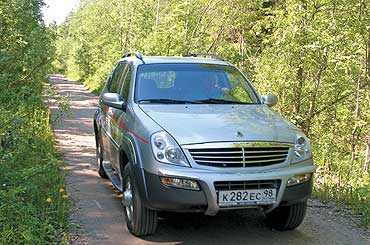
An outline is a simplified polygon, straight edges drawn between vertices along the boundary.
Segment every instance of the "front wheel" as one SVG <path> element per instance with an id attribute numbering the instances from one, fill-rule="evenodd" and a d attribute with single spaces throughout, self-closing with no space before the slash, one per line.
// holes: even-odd
<path id="1" fill-rule="evenodd" d="M 266 222 L 268 226 L 277 230 L 282 231 L 292 230 L 298 227 L 302 222 L 305 216 L 307 207 L 307 202 L 305 201 L 306 202 L 302 202 L 287 206 L 280 206 L 275 209 L 266 215 Z"/>
<path id="2" fill-rule="evenodd" d="M 127 164 L 124 171 L 122 178 L 122 185 L 123 189 L 122 202 L 124 206 L 124 214 L 128 230 L 133 234 L 137 236 L 142 236 L 149 235 L 155 233 L 157 226 L 157 211 L 149 209 L 144 206 L 138 194 L 134 184 L 131 177 L 129 164 Z"/>

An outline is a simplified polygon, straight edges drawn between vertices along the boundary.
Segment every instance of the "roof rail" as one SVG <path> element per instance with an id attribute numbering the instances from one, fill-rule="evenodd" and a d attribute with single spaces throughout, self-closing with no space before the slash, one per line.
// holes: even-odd
<path id="1" fill-rule="evenodd" d="M 201 53 L 190 53 L 188 54 L 183 55 L 183 57 L 200 57 L 209 58 L 216 59 L 224 61 L 226 60 L 220 56 L 215 54 Z"/>
<path id="2" fill-rule="evenodd" d="M 137 58 L 143 61 L 144 63 L 143 58 L 143 57 L 141 53 L 139 52 L 129 52 L 125 53 L 122 57 L 123 58 L 135 56 Z"/>

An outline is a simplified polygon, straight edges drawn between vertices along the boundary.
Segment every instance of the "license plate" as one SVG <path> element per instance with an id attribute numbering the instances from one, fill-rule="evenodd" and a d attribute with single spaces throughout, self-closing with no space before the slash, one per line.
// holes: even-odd
<path id="1" fill-rule="evenodd" d="M 252 205 L 271 204 L 276 202 L 276 189 L 252 189 L 250 190 L 242 190 L 220 191 L 218 193 L 218 200 L 219 206 L 239 206 Z"/>

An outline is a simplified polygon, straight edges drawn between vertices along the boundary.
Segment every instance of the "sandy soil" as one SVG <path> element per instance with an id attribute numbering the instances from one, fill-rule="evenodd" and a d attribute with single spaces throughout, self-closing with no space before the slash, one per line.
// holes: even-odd
<path id="1" fill-rule="evenodd" d="M 73 202 L 73 207 L 70 218 L 71 222 L 72 244 L 213 244 L 266 244 L 270 245 L 277 244 L 370 244 L 370 238 L 369 231 L 359 227 L 357 219 L 349 213 L 337 208 L 333 205 L 324 204 L 317 200 L 310 200 L 307 215 L 302 225 L 294 231 L 282 232 L 271 230 L 264 225 L 262 214 L 249 211 L 244 211 L 221 213 L 213 218 L 201 215 L 179 215 L 174 219 L 161 219 L 156 235 L 143 238 L 136 238 L 128 232 L 123 215 L 119 195 L 108 181 L 99 177 L 95 163 L 95 147 L 92 120 L 97 104 L 97 97 L 91 93 L 80 83 L 68 80 L 62 76 L 54 75 L 50 80 L 52 85 L 60 95 L 69 97 L 71 110 L 70 115 L 62 117 L 61 121 L 53 125 L 55 135 L 59 149 L 66 164 L 67 176 L 67 190 Z M 58 104 L 51 100 L 50 107 L 53 116 L 58 115 Z"/>

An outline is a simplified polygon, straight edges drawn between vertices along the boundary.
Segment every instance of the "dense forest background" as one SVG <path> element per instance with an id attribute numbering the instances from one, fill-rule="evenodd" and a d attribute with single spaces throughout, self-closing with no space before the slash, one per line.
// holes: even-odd
<path id="1" fill-rule="evenodd" d="M 56 67 L 68 76 L 82 81 L 91 89 L 99 91 L 115 62 L 127 51 L 137 50 L 146 55 L 181 55 L 191 53 L 210 53 L 222 56 L 242 69 L 250 78 L 261 94 L 271 92 L 279 96 L 279 104 L 275 109 L 299 127 L 310 137 L 314 150 L 314 159 L 318 167 L 316 178 L 316 194 L 321 197 L 346 201 L 359 212 L 364 213 L 368 223 L 370 214 L 369 154 L 370 120 L 370 3 L 365 0 L 264 0 L 256 1 L 234 0 L 190 0 L 186 1 L 172 0 L 82 0 L 80 7 L 58 30 Z"/>
<path id="2" fill-rule="evenodd" d="M 363 217 L 364 224 L 370 224 L 370 179 L 369 174 L 370 148 L 370 4 L 368 0 L 260 0 L 256 1 L 230 0 L 81 0 L 81 6 L 60 26 L 44 26 L 41 12 L 42 0 L 1 0 L 0 5 L 0 244 L 32 243 L 39 244 L 63 241 L 68 225 L 68 197 L 65 193 L 61 163 L 55 150 L 45 98 L 55 95 L 48 89 L 46 75 L 58 71 L 83 82 L 93 90 L 99 91 L 115 62 L 127 51 L 137 50 L 146 55 L 181 55 L 191 53 L 211 53 L 220 55 L 236 65 L 247 74 L 260 93 L 274 92 L 279 98 L 279 104 L 274 108 L 299 127 L 310 137 L 314 150 L 314 159 L 318 167 L 315 186 L 316 195 L 324 199 L 344 201 Z"/>

